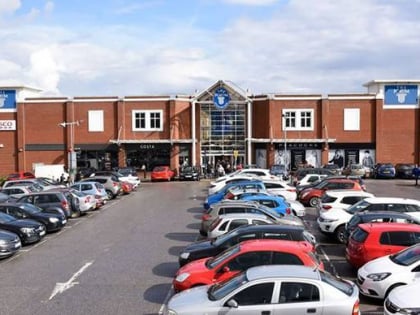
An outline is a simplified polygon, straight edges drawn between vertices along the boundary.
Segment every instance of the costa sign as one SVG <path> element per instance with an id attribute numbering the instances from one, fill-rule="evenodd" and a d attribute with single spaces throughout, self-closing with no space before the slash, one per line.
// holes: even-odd
<path id="1" fill-rule="evenodd" d="M 0 130 L 16 130 L 16 121 L 14 120 L 0 120 Z"/>

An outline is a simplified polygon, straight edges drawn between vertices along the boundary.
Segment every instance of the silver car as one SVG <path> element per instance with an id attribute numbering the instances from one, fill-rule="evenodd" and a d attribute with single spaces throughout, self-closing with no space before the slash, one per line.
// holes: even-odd
<path id="1" fill-rule="evenodd" d="M 298 315 L 310 313 L 328 315 L 349 314 L 359 314 L 359 292 L 357 287 L 353 282 L 336 277 L 328 273 L 311 267 L 291 265 L 265 265 L 251 268 L 226 281 L 218 284 L 195 287 L 172 296 L 163 310 L 163 315 L 174 315 L 178 314 L 189 315 L 251 314 Z"/>
<path id="2" fill-rule="evenodd" d="M 71 184 L 71 188 L 79 191 L 86 194 L 95 196 L 97 203 L 98 206 L 101 206 L 106 203 L 109 199 L 109 197 L 104 186 L 101 183 L 93 181 L 80 181 L 82 182 L 77 182 L 72 185 Z"/>

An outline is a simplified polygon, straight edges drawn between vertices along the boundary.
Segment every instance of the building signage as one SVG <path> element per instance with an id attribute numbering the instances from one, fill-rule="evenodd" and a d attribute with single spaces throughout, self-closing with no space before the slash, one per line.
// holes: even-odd
<path id="1" fill-rule="evenodd" d="M 16 130 L 16 121 L 14 120 L 0 120 L 0 130 Z"/>
<path id="2" fill-rule="evenodd" d="M 226 108 L 229 104 L 230 100 L 230 96 L 228 91 L 224 88 L 221 87 L 216 89 L 214 94 L 213 99 L 214 104 L 217 108 L 222 109 Z"/>
<path id="3" fill-rule="evenodd" d="M 15 110 L 16 108 L 16 91 L 14 90 L 0 90 L 0 111 L 3 110 Z"/>
<path id="4" fill-rule="evenodd" d="M 387 105 L 418 105 L 418 85 L 385 85 L 385 94 L 384 99 L 385 97 L 384 104 Z"/>
<path id="5" fill-rule="evenodd" d="M 139 148 L 144 150 L 151 149 L 155 149 L 155 145 L 153 144 L 141 144 L 140 143 Z"/>

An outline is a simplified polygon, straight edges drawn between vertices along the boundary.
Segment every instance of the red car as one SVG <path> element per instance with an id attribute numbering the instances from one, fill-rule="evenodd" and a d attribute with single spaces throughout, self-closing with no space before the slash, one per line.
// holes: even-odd
<path id="1" fill-rule="evenodd" d="M 395 253 L 405 248 L 420 242 L 420 226 L 416 224 L 402 223 L 364 223 L 366 224 L 361 224 L 351 233 L 346 250 L 346 259 L 351 265 L 357 268 L 374 259 L 377 258 Z"/>
<path id="2" fill-rule="evenodd" d="M 174 179 L 175 175 L 175 171 L 171 170 L 169 166 L 157 166 L 155 167 L 154 167 L 151 173 L 151 181 L 155 181 L 162 180 L 170 181 Z"/>
<path id="3" fill-rule="evenodd" d="M 30 179 L 35 178 L 35 175 L 33 173 L 29 172 L 20 171 L 20 172 L 13 173 L 8 175 L 6 179 L 7 180 L 11 180 L 26 179 Z"/>
<path id="4" fill-rule="evenodd" d="M 128 194 L 132 192 L 133 190 L 133 186 L 132 184 L 128 182 L 122 181 L 121 184 L 121 186 L 123 194 Z"/>
<path id="5" fill-rule="evenodd" d="M 362 186 L 356 181 L 351 179 L 333 179 L 329 180 L 325 180 L 321 182 L 317 185 L 313 187 L 307 188 L 300 192 L 299 197 L 299 201 L 303 204 L 307 206 L 316 207 L 320 199 L 325 191 L 330 190 L 344 189 L 363 190 Z"/>
<path id="6" fill-rule="evenodd" d="M 181 291 L 196 286 L 210 284 L 232 278 L 236 274 L 253 266 L 279 264 L 298 265 L 303 265 L 317 267 L 323 270 L 324 266 L 312 252 L 308 248 L 299 242 L 282 240 L 264 239 L 254 240 L 245 241 L 231 247 L 214 257 L 200 259 L 188 263 L 179 269 L 173 282 L 174 290 Z"/>

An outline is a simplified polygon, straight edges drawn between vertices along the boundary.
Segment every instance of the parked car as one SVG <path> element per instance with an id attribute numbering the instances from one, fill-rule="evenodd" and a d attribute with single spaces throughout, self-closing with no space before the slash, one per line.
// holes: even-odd
<path id="1" fill-rule="evenodd" d="M 113 178 L 109 176 L 92 176 L 94 177 L 85 178 L 80 181 L 83 182 L 97 182 L 103 185 L 107 194 L 109 199 L 115 199 L 118 195 L 122 194 L 122 191 L 121 184 L 118 180 L 118 178 Z"/>
<path id="2" fill-rule="evenodd" d="M 160 181 L 164 180 L 169 181 L 173 180 L 175 176 L 175 172 L 168 166 L 155 166 L 152 171 L 151 174 L 151 181 Z"/>
<path id="3" fill-rule="evenodd" d="M 419 302 L 418 293 L 420 290 L 420 282 L 418 281 L 402 286 L 398 287 L 391 291 L 389 295 L 384 302 L 384 315 L 400 315 L 415 314 L 419 312 L 420 306 Z"/>
<path id="4" fill-rule="evenodd" d="M 302 265 L 323 270 L 324 268 L 323 263 L 306 247 L 297 242 L 283 240 L 257 239 L 242 242 L 231 247 L 216 256 L 207 258 L 198 259 L 183 266 L 177 272 L 173 284 L 175 291 L 181 291 L 196 286 L 217 283 L 231 278 L 240 272 L 252 267 L 263 265 L 270 265 L 274 264 L 281 265 Z"/>
<path id="5" fill-rule="evenodd" d="M 1 192 L 10 196 L 14 198 L 18 198 L 26 194 L 32 193 L 34 192 L 38 192 L 42 191 L 42 187 L 41 186 L 33 185 L 14 185 L 1 189 L 0 192 Z"/>
<path id="6" fill-rule="evenodd" d="M 365 264 L 357 270 L 357 283 L 360 293 L 371 298 L 382 299 L 386 298 L 392 290 L 397 287 L 409 284 L 419 279 L 420 275 L 420 243 L 411 246 L 396 253 L 375 259 Z"/>
<path id="7" fill-rule="evenodd" d="M 286 167 L 286 165 L 282 164 L 272 164 L 269 170 L 272 175 L 279 177 L 279 178 L 284 180 L 288 179 L 289 175 L 289 173 Z"/>
<path id="8" fill-rule="evenodd" d="M 346 249 L 346 260 L 354 267 L 358 268 L 370 261 L 376 258 L 395 253 L 405 248 L 420 242 L 420 226 L 416 224 L 398 223 L 367 223 L 363 224 L 359 224 L 352 234 L 350 235 Z"/>
<path id="9" fill-rule="evenodd" d="M 13 255 L 14 254 L 19 251 L 22 246 L 19 236 L 17 234 L 4 230 L 0 230 L 0 259 L 2 259 Z"/>
<path id="10" fill-rule="evenodd" d="M 35 178 L 35 176 L 32 172 L 24 171 L 20 171 L 18 172 L 12 173 L 7 176 L 6 179 L 7 180 L 27 179 Z"/>
<path id="11" fill-rule="evenodd" d="M 43 191 L 49 190 L 51 189 L 55 189 L 58 187 L 66 187 L 63 185 L 51 184 L 43 179 L 41 178 L 29 178 L 29 179 L 9 180 L 5 181 L 3 185 L 3 188 L 5 188 L 16 185 L 34 185 L 41 186 Z"/>
<path id="12" fill-rule="evenodd" d="M 329 191 L 326 191 L 322 196 L 318 204 L 317 205 L 317 209 L 318 213 L 324 212 L 329 210 L 338 208 L 342 209 L 346 209 L 363 199 L 374 197 L 374 195 L 370 193 L 364 191 L 352 190 L 333 190 Z"/>
<path id="13" fill-rule="evenodd" d="M 318 174 L 325 175 L 329 176 L 334 175 L 334 172 L 328 169 L 324 168 L 299 168 L 301 169 L 296 170 L 292 178 L 292 184 L 296 186 L 297 182 L 298 182 L 303 179 L 302 178 L 308 174 Z"/>
<path id="14" fill-rule="evenodd" d="M 275 179 L 279 180 L 277 176 L 271 174 L 269 169 L 253 167 L 248 167 L 250 168 L 243 168 L 238 170 L 233 173 L 227 175 L 225 176 L 233 175 L 231 176 L 244 175 L 248 175 L 257 177 L 260 179 Z"/>
<path id="15" fill-rule="evenodd" d="M 72 199 L 74 199 L 73 204 L 74 202 L 74 207 L 77 207 L 80 213 L 80 214 L 84 214 L 89 211 L 96 210 L 98 207 L 99 209 L 98 205 L 97 200 L 94 195 L 87 194 L 71 188 L 69 190 L 72 195 Z"/>
<path id="16" fill-rule="evenodd" d="M 394 211 L 398 212 L 405 213 L 419 220 L 420 220 L 420 201 L 413 199 L 404 198 L 388 197 L 373 197 L 369 198 L 366 198 L 356 203 L 348 208 L 347 211 L 351 214 L 362 211 Z"/>
<path id="17" fill-rule="evenodd" d="M 185 247 L 181 252 L 179 256 L 179 264 L 182 266 L 191 261 L 207 257 L 214 256 L 220 253 L 224 250 L 245 240 L 258 239 L 278 239 L 299 242 L 315 253 L 316 241 L 315 237 L 301 226 L 296 226 L 277 224 L 267 224 L 261 225 L 258 224 L 254 225 L 242 225 L 214 239 L 197 241 Z"/>
<path id="18" fill-rule="evenodd" d="M 344 189 L 351 190 L 356 190 L 361 191 L 363 190 L 359 183 L 353 180 L 349 179 L 332 179 L 330 180 L 326 180 L 321 182 L 317 185 L 313 187 L 305 189 L 298 196 L 299 200 L 302 204 L 307 205 L 312 207 L 316 207 L 320 199 L 325 191 L 330 190 Z"/>
<path id="19" fill-rule="evenodd" d="M 377 179 L 382 178 L 390 179 L 395 178 L 396 173 L 394 165 L 390 163 L 379 163 L 374 166 L 372 177 Z"/>
<path id="20" fill-rule="evenodd" d="M 260 266 L 249 268 L 227 281 L 211 285 L 197 287 L 174 295 L 169 300 L 162 311 L 163 315 L 181 314 L 186 315 L 218 315 L 222 313 L 249 314 L 307 314 L 309 310 L 322 310 L 322 315 L 359 314 L 359 291 L 356 285 L 350 281 L 336 277 L 328 273 L 312 267 L 292 265 L 272 265 L 270 266 Z"/>
<path id="21" fill-rule="evenodd" d="M 125 182 L 126 182 L 130 183 L 133 187 L 135 190 L 141 183 L 141 181 L 137 175 L 137 174 L 134 176 L 130 174 L 126 175 L 123 174 L 116 171 L 95 171 L 88 177 L 107 176 L 111 176 L 114 181 Z"/>
<path id="22" fill-rule="evenodd" d="M 281 197 L 270 195 L 257 194 L 255 195 L 246 195 L 240 198 L 242 200 L 250 201 L 254 201 L 267 207 L 270 208 L 280 214 L 284 215 L 288 214 L 288 215 L 292 214 L 292 211 L 289 204 L 287 203 L 283 197 Z"/>
<path id="23" fill-rule="evenodd" d="M 191 166 L 185 166 L 180 169 L 179 176 L 179 180 L 190 180 L 199 181 L 200 179 L 200 171 L 197 167 Z"/>
<path id="24" fill-rule="evenodd" d="M 116 168 L 116 171 L 121 174 L 125 176 L 129 176 L 130 175 L 136 177 L 138 177 L 138 175 L 137 171 L 135 167 L 118 167 L 120 168 Z"/>
<path id="25" fill-rule="evenodd" d="M 341 167 L 339 165 L 335 164 L 325 164 L 321 167 L 329 170 L 331 170 L 334 174 L 335 175 L 341 175 Z"/>
<path id="26" fill-rule="evenodd" d="M 297 196 L 296 189 L 295 187 L 290 185 L 286 182 L 277 180 L 269 180 L 263 179 L 262 181 L 264 184 L 265 188 L 270 194 L 278 196 L 281 196 L 288 200 L 296 200 Z"/>
<path id="27" fill-rule="evenodd" d="M 207 233 L 207 239 L 213 239 L 235 229 L 240 226 L 247 225 L 255 225 L 276 224 L 275 220 L 272 219 L 266 215 L 257 213 L 231 213 L 229 214 L 219 215 L 211 224 Z"/>
<path id="28" fill-rule="evenodd" d="M 329 177 L 327 176 L 329 175 L 321 174 L 307 174 L 300 180 L 296 182 L 295 186 L 298 193 L 303 190 L 303 189 L 309 187 L 310 185 L 314 185 L 313 186 L 317 184 L 325 178 Z"/>
<path id="29" fill-rule="evenodd" d="M 31 204 L 25 203 L 4 203 L 0 205 L 0 212 L 2 212 L 12 216 L 18 219 L 31 219 L 37 221 L 45 226 L 47 234 L 48 233 L 60 230 L 64 227 L 67 222 L 65 215 L 61 215 L 54 213 L 43 212 L 41 209 Z"/>
<path id="30" fill-rule="evenodd" d="M 342 175 L 346 175 L 346 176 L 350 175 L 359 176 L 363 178 L 367 177 L 366 176 L 366 171 L 365 167 L 361 164 L 351 164 L 342 169 Z"/>
<path id="31" fill-rule="evenodd" d="M 210 185 L 208 189 L 208 195 L 211 195 L 217 193 L 225 187 L 225 186 L 239 182 L 247 181 L 260 180 L 256 176 L 252 175 L 234 175 L 236 176 L 231 176 L 223 177 L 219 178 L 214 181 L 210 182 Z"/>
<path id="32" fill-rule="evenodd" d="M 233 189 L 237 188 L 242 189 L 260 189 L 258 190 L 263 191 L 265 190 L 265 186 L 262 181 L 258 180 L 254 180 L 250 181 L 244 181 L 232 183 L 233 184 L 228 184 L 218 191 L 218 192 L 208 196 L 205 201 L 203 205 L 205 209 L 209 209 L 211 205 L 218 202 L 222 200 L 229 189 Z"/>
<path id="33" fill-rule="evenodd" d="M 354 214 L 350 219 L 345 225 L 344 236 L 344 242 L 346 243 L 351 233 L 356 229 L 359 224 L 367 223 L 388 222 L 390 223 L 395 222 L 406 223 L 419 224 L 420 226 L 420 221 L 413 217 L 405 213 L 398 212 L 392 211 L 362 211 Z"/>
<path id="34" fill-rule="evenodd" d="M 415 167 L 415 164 L 411 163 L 399 163 L 395 165 L 395 177 L 400 178 L 407 178 L 405 179 L 413 178 L 413 176 L 412 172 Z"/>
<path id="35" fill-rule="evenodd" d="M 18 235 L 22 244 L 25 245 L 37 242 L 41 240 L 46 234 L 46 229 L 43 224 L 33 220 L 29 219 L 17 219 L 10 215 L 0 212 L 0 229 L 6 230 L 10 232 L 14 233 Z"/>
<path id="36" fill-rule="evenodd" d="M 93 181 L 92 182 L 86 181 L 79 181 L 81 182 L 77 182 L 70 186 L 70 188 L 80 191 L 86 194 L 95 196 L 96 202 L 97 200 L 97 205 L 101 206 L 106 203 L 109 199 L 109 197 L 104 186 L 101 183 Z"/>

